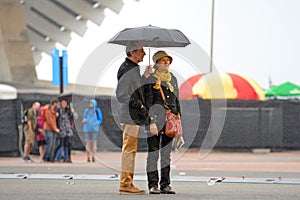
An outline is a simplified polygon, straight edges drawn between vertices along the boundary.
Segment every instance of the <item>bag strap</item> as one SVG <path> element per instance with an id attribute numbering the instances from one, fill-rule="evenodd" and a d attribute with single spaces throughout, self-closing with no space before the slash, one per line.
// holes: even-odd
<path id="1" fill-rule="evenodd" d="M 164 106 L 166 110 L 170 110 L 170 107 L 169 109 L 168 104 L 165 97 L 164 93 L 162 89 L 162 87 L 158 88 L 160 89 L 160 91 L 164 104 Z"/>
<path id="2" fill-rule="evenodd" d="M 166 99 L 164 93 L 161 87 L 159 88 L 160 90 L 160 92 L 163 100 L 165 103 Z"/>

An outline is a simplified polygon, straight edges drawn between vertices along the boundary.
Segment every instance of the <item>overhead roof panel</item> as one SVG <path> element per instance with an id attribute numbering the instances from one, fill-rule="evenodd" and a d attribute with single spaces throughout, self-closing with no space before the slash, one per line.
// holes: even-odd
<path id="1" fill-rule="evenodd" d="M 99 25 L 101 24 L 105 16 L 104 13 L 104 8 L 100 7 L 96 8 L 93 8 L 90 4 L 83 0 L 71 0 L 73 1 L 67 0 L 60 0 L 59 2 L 65 6 L 79 14 L 85 18 L 89 19 L 95 23 Z"/>
<path id="2" fill-rule="evenodd" d="M 51 50 L 56 44 L 58 42 L 67 47 L 72 38 L 71 37 L 71 32 L 77 33 L 79 36 L 83 36 L 87 30 L 87 20 L 90 20 L 100 26 L 105 16 L 104 13 L 104 9 L 107 8 L 112 10 L 118 14 L 123 5 L 123 0 L 20 0 L 28 29 L 29 41 L 33 47 L 33 52 L 35 59 L 37 65 L 41 56 L 37 56 L 41 51 L 51 55 Z"/>
<path id="3" fill-rule="evenodd" d="M 85 21 L 77 20 L 72 16 L 60 8 L 55 4 L 49 1 L 41 0 L 27 0 L 26 2 L 32 7 L 33 7 L 45 15 L 50 19 L 51 19 L 59 24 L 60 24 L 68 29 L 73 31 L 80 35 L 81 36 L 83 36 L 87 29 L 87 26 Z"/>
<path id="4" fill-rule="evenodd" d="M 29 28 L 28 30 L 29 40 L 32 45 L 42 51 L 43 51 L 48 54 L 51 54 L 51 49 L 55 47 L 55 42 L 53 41 L 46 41 L 45 38 L 40 35 L 33 30 Z"/>
<path id="5" fill-rule="evenodd" d="M 122 2 L 124 1 L 116 0 L 101 0 L 102 5 L 105 7 L 107 7 L 114 11 L 114 12 L 119 13 L 122 8 L 124 3 Z"/>
<path id="6" fill-rule="evenodd" d="M 32 11 L 30 6 L 29 6 L 25 8 L 29 11 L 24 13 L 25 17 L 26 24 L 38 30 L 42 33 L 51 38 L 59 42 L 65 46 L 67 46 L 71 40 L 71 38 L 70 33 L 60 31 L 60 29 L 36 13 Z"/>
<path id="7" fill-rule="evenodd" d="M 34 50 L 36 51 L 32 51 L 34 60 L 35 63 L 39 63 L 41 61 L 42 57 L 41 53 L 42 55 L 42 51 L 38 50 Z"/>

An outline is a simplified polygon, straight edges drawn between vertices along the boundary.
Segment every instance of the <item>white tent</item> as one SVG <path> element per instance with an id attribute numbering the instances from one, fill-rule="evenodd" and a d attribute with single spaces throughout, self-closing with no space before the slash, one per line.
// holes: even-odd
<path id="1" fill-rule="evenodd" d="M 17 98 L 17 89 L 9 85 L 3 84 L 0 83 L 0 100 L 4 100 L 15 99 Z"/>

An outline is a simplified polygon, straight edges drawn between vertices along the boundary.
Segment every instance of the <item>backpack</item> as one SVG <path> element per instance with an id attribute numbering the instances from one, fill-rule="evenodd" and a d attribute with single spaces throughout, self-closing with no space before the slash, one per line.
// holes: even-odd
<path id="1" fill-rule="evenodd" d="M 103 120 L 102 113 L 99 107 L 98 109 L 97 107 L 96 112 L 97 119 L 99 123 L 99 125 L 101 125 Z M 86 108 L 84 113 L 84 117 L 85 119 L 89 111 L 89 108 Z"/>
<path id="2" fill-rule="evenodd" d="M 49 107 L 49 106 L 47 103 L 46 105 L 41 107 L 40 110 L 40 114 L 42 121 L 45 121 L 45 112 Z"/>
<path id="3" fill-rule="evenodd" d="M 23 114 L 21 120 L 22 124 L 25 125 L 27 123 L 28 119 L 28 109 L 25 109 L 23 112 Z"/>
<path id="4" fill-rule="evenodd" d="M 102 123 L 103 118 L 102 120 L 102 114 L 100 109 L 98 108 L 96 109 L 97 121 L 98 119 L 100 126 Z"/>

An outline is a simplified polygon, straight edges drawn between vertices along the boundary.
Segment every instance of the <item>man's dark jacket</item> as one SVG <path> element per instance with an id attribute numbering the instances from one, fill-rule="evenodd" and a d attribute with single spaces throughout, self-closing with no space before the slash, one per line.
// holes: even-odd
<path id="1" fill-rule="evenodd" d="M 120 123 L 131 124 L 144 125 L 147 120 L 147 115 L 148 117 L 147 111 L 145 106 L 144 89 L 141 78 L 139 65 L 131 61 L 127 57 L 120 67 L 117 75 L 118 81 L 117 89 L 116 94 L 117 99 L 120 104 L 119 115 L 120 119 Z"/>

